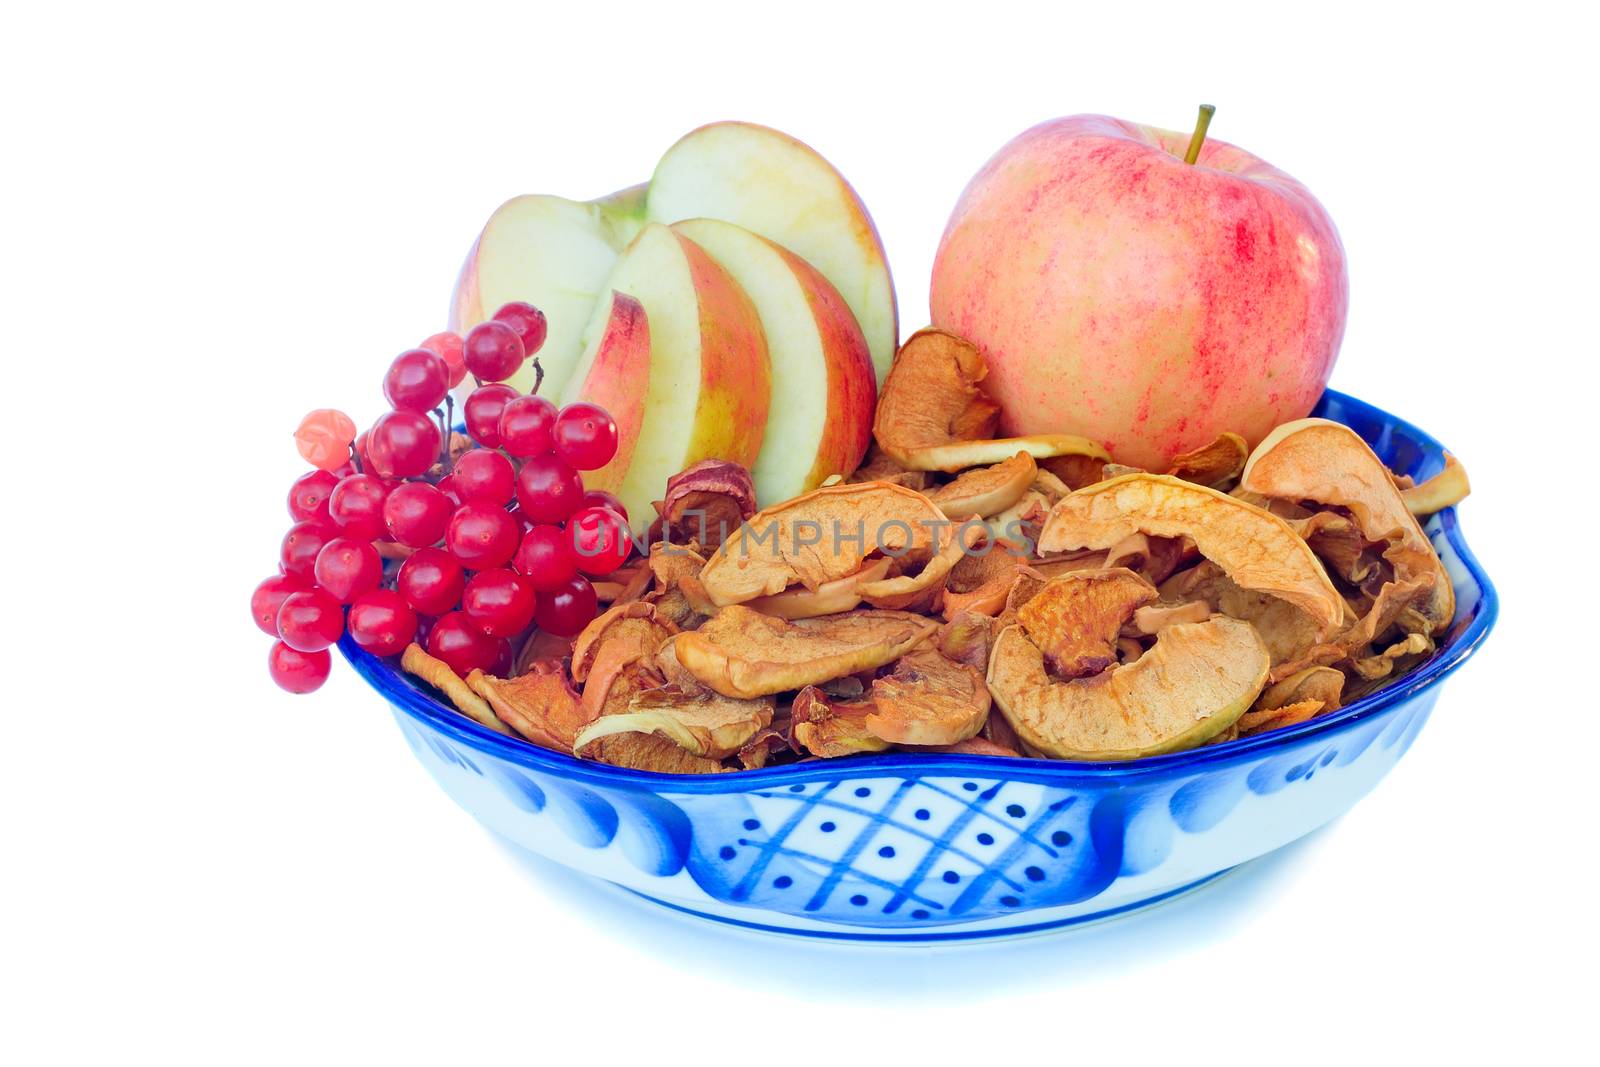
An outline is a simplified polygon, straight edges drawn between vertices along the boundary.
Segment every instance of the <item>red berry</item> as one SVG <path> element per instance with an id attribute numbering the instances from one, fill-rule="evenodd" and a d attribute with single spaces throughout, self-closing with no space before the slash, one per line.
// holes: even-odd
<path id="1" fill-rule="evenodd" d="M 426 413 L 442 404 L 450 385 L 450 368 L 441 356 L 425 347 L 406 351 L 394 359 L 384 379 L 384 395 L 394 409 Z"/>
<path id="2" fill-rule="evenodd" d="M 409 411 L 391 411 L 380 417 L 370 431 L 367 449 L 370 460 L 369 472 L 385 479 L 411 478 L 424 474 L 439 458 L 441 439 L 438 425 L 425 415 Z"/>
<path id="3" fill-rule="evenodd" d="M 591 583 L 581 575 L 576 575 L 556 591 L 539 594 L 534 619 L 540 629 L 561 636 L 577 635 L 597 615 L 597 598 Z"/>
<path id="4" fill-rule="evenodd" d="M 572 547 L 572 540 L 560 527 L 552 525 L 535 525 L 523 537 L 513 561 L 514 568 L 528 580 L 532 588 L 540 592 L 554 591 L 566 585 L 578 571 L 578 562 Z"/>
<path id="5" fill-rule="evenodd" d="M 528 458 L 518 476 L 517 495 L 520 510 L 528 520 L 540 523 L 560 523 L 577 509 L 583 490 L 580 476 L 562 460 L 552 454 Z"/>
<path id="6" fill-rule="evenodd" d="M 454 508 L 452 502 L 438 488 L 425 482 L 406 482 L 394 488 L 383 503 L 383 522 L 389 536 L 400 544 L 414 548 L 420 548 L 435 544 L 442 538 Z"/>
<path id="7" fill-rule="evenodd" d="M 337 530 L 333 526 L 317 522 L 303 521 L 293 525 L 283 539 L 280 552 L 280 563 L 284 573 L 297 577 L 309 584 L 313 579 L 313 570 L 317 556 L 326 543 L 337 536 Z"/>
<path id="8" fill-rule="evenodd" d="M 384 509 L 389 488 L 382 480 L 370 474 L 354 474 L 340 481 L 331 494 L 329 501 L 329 515 L 345 536 L 365 541 L 381 538 L 384 534 Z"/>
<path id="9" fill-rule="evenodd" d="M 318 554 L 314 567 L 315 578 L 318 585 L 340 603 L 347 604 L 363 593 L 381 585 L 383 569 L 381 558 L 370 540 L 358 540 L 348 537 L 340 537 L 329 541 Z"/>
<path id="10" fill-rule="evenodd" d="M 418 347 L 432 351 L 444 360 L 449 370 L 448 386 L 452 389 L 464 380 L 466 373 L 463 348 L 463 340 L 460 335 L 448 330 L 431 336 L 422 342 Z"/>
<path id="11" fill-rule="evenodd" d="M 346 461 L 351 443 L 356 436 L 355 425 L 348 415 L 334 409 L 318 409 L 306 414 L 295 433 L 297 448 L 304 459 L 318 469 L 332 470 Z"/>
<path id="12" fill-rule="evenodd" d="M 570 537 L 578 568 L 585 573 L 594 576 L 610 574 L 624 563 L 632 552 L 631 532 L 622 516 L 606 508 L 587 508 L 577 512 L 567 521 L 567 532 Z"/>
<path id="13" fill-rule="evenodd" d="M 487 448 L 497 448 L 500 443 L 498 428 L 501 414 L 507 403 L 519 395 L 513 387 L 501 383 L 479 386 L 467 398 L 463 407 L 463 419 L 469 435 L 479 444 Z"/>
<path id="14" fill-rule="evenodd" d="M 501 507 L 472 502 L 464 503 L 453 515 L 445 533 L 445 547 L 462 566 L 475 571 L 502 566 L 510 560 L 517 548 L 521 531 L 518 523 Z"/>
<path id="15" fill-rule="evenodd" d="M 493 319 L 509 326 L 516 332 L 523 345 L 525 356 L 531 356 L 538 352 L 547 337 L 547 319 L 543 312 L 530 304 L 518 301 L 505 304 L 495 312 Z"/>
<path id="16" fill-rule="evenodd" d="M 427 650 L 429 654 L 444 662 L 457 674 L 464 677 L 474 669 L 491 670 L 496 664 L 500 651 L 499 642 L 484 634 L 460 611 L 453 611 L 438 619 L 429 631 L 427 642 Z"/>
<path id="17" fill-rule="evenodd" d="M 307 473 L 297 478 L 291 487 L 288 499 L 289 514 L 296 521 L 314 521 L 326 523 L 331 521 L 328 508 L 328 498 L 340 479 L 335 473 L 318 469 Z"/>
<path id="18" fill-rule="evenodd" d="M 618 443 L 618 431 L 615 421 L 604 409 L 592 403 L 580 401 L 567 405 L 560 410 L 554 429 L 554 446 L 557 454 L 576 470 L 595 470 L 605 466 L 615 456 Z"/>
<path id="19" fill-rule="evenodd" d="M 277 629 L 277 614 L 284 600 L 293 593 L 310 588 L 307 582 L 293 575 L 279 574 L 263 580 L 254 590 L 251 597 L 252 616 L 257 626 L 264 632 L 276 638 L 281 636 Z"/>
<path id="20" fill-rule="evenodd" d="M 436 483 L 436 487 L 451 503 L 451 512 L 463 502 L 455 487 L 453 474 L 447 474 Z"/>
<path id="21" fill-rule="evenodd" d="M 467 584 L 462 599 L 462 609 L 470 621 L 490 637 L 508 637 L 526 629 L 532 620 L 536 604 L 536 592 L 524 577 L 508 569 L 494 568 L 477 573 Z"/>
<path id="22" fill-rule="evenodd" d="M 351 636 L 360 647 L 377 656 L 396 655 L 410 644 L 416 634 L 418 622 L 416 614 L 400 594 L 392 590 L 380 588 L 364 593 L 351 604 L 347 624 Z"/>
<path id="23" fill-rule="evenodd" d="M 515 490 L 516 470 L 504 454 L 491 448 L 478 448 L 464 453 L 456 460 L 450 478 L 454 492 L 461 502 L 469 501 L 501 506 L 511 500 Z"/>
<path id="24" fill-rule="evenodd" d="M 291 693 L 302 694 L 316 690 L 326 681 L 331 669 L 331 654 L 325 650 L 309 653 L 298 652 L 281 641 L 276 641 L 269 654 L 269 674 L 279 687 Z"/>
<path id="25" fill-rule="evenodd" d="M 283 600 L 277 619 L 277 629 L 284 643 L 294 650 L 301 652 L 317 652 L 330 646 L 343 635 L 345 623 L 342 606 L 333 596 L 321 589 L 313 588 L 292 593 Z"/>
<path id="26" fill-rule="evenodd" d="M 617 496 L 605 490 L 591 489 L 586 491 L 580 501 L 580 508 L 599 507 L 608 508 L 623 517 L 624 521 L 629 521 L 629 514 L 625 506 Z"/>
<path id="27" fill-rule="evenodd" d="M 464 343 L 464 357 L 467 370 L 482 382 L 500 382 L 512 377 L 522 366 L 526 354 L 521 341 L 515 330 L 505 323 L 491 320 L 477 325 L 466 335 Z"/>
<path id="28" fill-rule="evenodd" d="M 494 665 L 488 670 L 489 674 L 499 678 L 508 678 L 511 674 L 515 659 L 515 651 L 509 639 L 505 638 L 496 638 L 495 642 L 497 650 Z"/>
<path id="29" fill-rule="evenodd" d="M 368 447 L 370 440 L 370 430 L 361 433 L 355 440 L 352 447 L 362 472 L 371 472 L 373 467 Z"/>
<path id="30" fill-rule="evenodd" d="M 552 402 L 542 396 L 520 396 L 508 402 L 502 412 L 498 426 L 501 447 L 515 457 L 529 457 L 548 453 L 555 447 L 552 432 L 556 422 L 558 410 Z"/>
<path id="31" fill-rule="evenodd" d="M 428 546 L 415 552 L 400 565 L 396 582 L 397 590 L 408 605 L 419 614 L 433 617 L 442 616 L 456 607 L 461 597 L 465 580 L 461 566 L 443 549 Z"/>

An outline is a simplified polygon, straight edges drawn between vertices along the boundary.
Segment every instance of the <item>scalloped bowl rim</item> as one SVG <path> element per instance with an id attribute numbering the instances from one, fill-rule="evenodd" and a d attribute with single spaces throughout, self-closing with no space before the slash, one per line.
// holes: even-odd
<path id="1" fill-rule="evenodd" d="M 1440 653 L 1396 684 L 1376 691 L 1330 714 L 1290 727 L 1176 753 L 1130 760 L 1092 762 L 963 754 L 890 753 L 814 761 L 712 775 L 689 775 L 633 770 L 579 759 L 492 731 L 413 686 L 396 661 L 377 657 L 360 648 L 347 633 L 337 646 L 356 672 L 396 708 L 461 743 L 511 762 L 569 779 L 641 787 L 668 793 L 733 794 L 772 785 L 850 779 L 871 775 L 995 775 L 1014 780 L 1062 782 L 1077 778 L 1110 778 L 1168 772 L 1286 748 L 1304 738 L 1340 730 L 1371 717 L 1435 685 L 1470 658 L 1495 624 L 1499 610 L 1498 596 L 1491 581 L 1468 546 L 1453 507 L 1439 513 L 1442 532 L 1480 596 L 1472 616 Z M 1331 398 L 1347 408 L 1365 409 L 1431 453 L 1444 453 L 1443 445 L 1414 425 L 1347 394 L 1328 389 L 1318 407 Z"/>

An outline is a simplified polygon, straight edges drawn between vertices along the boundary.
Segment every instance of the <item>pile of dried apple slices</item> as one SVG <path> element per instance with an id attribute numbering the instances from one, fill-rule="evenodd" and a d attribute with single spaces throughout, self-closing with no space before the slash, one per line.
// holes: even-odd
<path id="1" fill-rule="evenodd" d="M 507 679 L 475 671 L 463 679 L 413 645 L 402 664 L 483 725 L 580 758 L 649 771 L 711 773 L 893 749 L 1107 761 L 1169 753 L 1303 722 L 1392 681 L 1427 659 L 1455 614 L 1451 583 L 1416 517 L 1457 503 L 1470 489 L 1458 462 L 1420 486 L 1392 473 L 1349 427 L 1313 418 L 1281 425 L 1253 450 L 1232 433 L 1154 473 L 1116 464 L 1094 443 L 1068 434 L 996 439 L 1000 411 L 983 389 L 984 363 L 974 346 L 945 331 L 922 330 L 898 351 L 877 406 L 874 447 L 857 471 L 758 512 L 749 473 L 735 464 L 706 460 L 668 482 L 649 554 L 596 588 L 610 606 L 574 640 L 534 633 Z"/>

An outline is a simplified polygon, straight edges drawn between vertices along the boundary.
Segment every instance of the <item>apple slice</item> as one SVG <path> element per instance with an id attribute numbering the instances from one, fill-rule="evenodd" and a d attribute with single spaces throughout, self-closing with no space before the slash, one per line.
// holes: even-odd
<path id="1" fill-rule="evenodd" d="M 451 306 L 450 329 L 463 333 L 492 316 L 501 305 L 514 300 L 526 301 L 543 310 L 548 321 L 548 337 L 537 355 L 546 377 L 542 388 L 546 395 L 560 395 L 583 349 L 583 333 L 620 251 L 641 227 L 645 188 L 642 184 L 590 203 L 543 195 L 519 196 L 505 203 L 491 216 L 468 255 L 458 279 Z M 524 393 L 532 388 L 535 377 L 531 361 L 509 382 Z"/>
<path id="2" fill-rule="evenodd" d="M 628 470 L 642 429 L 651 368 L 651 343 L 647 312 L 637 298 L 612 290 L 595 320 L 601 327 L 577 363 L 586 370 L 578 389 L 582 398 L 604 407 L 618 426 L 618 448 L 611 462 L 601 469 L 583 474 L 586 488 L 618 492 Z M 630 505 L 630 519 L 636 514 Z"/>
<path id="3" fill-rule="evenodd" d="M 626 303 L 615 298 L 600 305 L 585 334 L 594 339 L 572 368 L 562 402 L 585 399 L 626 408 L 630 394 L 642 410 L 627 416 L 629 427 L 637 420 L 631 441 L 621 442 L 625 423 L 619 419 L 619 455 L 628 450 L 625 468 L 587 474 L 586 486 L 610 488 L 623 501 L 634 524 L 642 529 L 653 514 L 652 502 L 662 498 L 669 477 L 703 459 L 717 457 L 750 466 L 758 459 L 765 431 L 771 391 L 767 345 L 755 306 L 730 275 L 693 241 L 661 225 L 646 225 L 621 256 L 604 286 L 640 304 L 647 322 L 647 374 L 640 373 L 640 342 L 615 319 Z"/>
<path id="4" fill-rule="evenodd" d="M 759 508 L 808 492 L 832 474 L 847 474 L 855 469 L 870 442 L 877 383 L 867 345 L 852 313 L 832 285 L 799 256 L 740 226 L 711 218 L 678 222 L 673 228 L 705 249 L 749 295 L 760 318 L 770 354 L 772 393 L 782 401 L 771 406 L 763 448 L 752 469 Z"/>
<path id="5" fill-rule="evenodd" d="M 646 214 L 652 222 L 672 223 L 707 216 L 738 224 L 785 247 L 812 265 L 837 289 L 853 313 L 866 339 L 879 382 L 887 373 L 897 346 L 897 317 L 894 289 L 882 243 L 863 203 L 840 173 L 812 148 L 778 131 L 745 122 L 718 122 L 692 131 L 669 149 L 658 164 L 647 193 Z"/>

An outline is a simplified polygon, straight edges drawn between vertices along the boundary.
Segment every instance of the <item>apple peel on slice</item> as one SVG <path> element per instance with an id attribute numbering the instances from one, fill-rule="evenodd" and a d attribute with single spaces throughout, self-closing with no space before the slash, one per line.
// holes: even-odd
<path id="1" fill-rule="evenodd" d="M 1154 646 L 1131 665 L 1114 666 L 1093 677 L 1059 682 L 1048 675 L 1042 653 L 1019 626 L 1008 627 L 998 635 L 986 681 L 997 708 L 1028 748 L 1055 758 L 1089 761 L 1127 760 L 1178 751 L 1203 744 L 1232 727 L 1254 701 L 1268 678 L 1269 653 L 1250 624 L 1220 615 L 1203 622 L 1165 627 Z"/>
<path id="2" fill-rule="evenodd" d="M 1368 541 L 1390 543 L 1382 555 L 1392 564 L 1397 581 L 1430 577 L 1432 585 L 1425 612 L 1434 633 L 1442 632 L 1454 618 L 1453 583 L 1384 464 L 1361 437 L 1345 425 L 1323 419 L 1304 419 L 1286 423 L 1272 431 L 1251 454 L 1239 483 L 1242 490 L 1281 500 L 1314 502 L 1348 510 Z"/>
<path id="3" fill-rule="evenodd" d="M 1078 548 L 1108 549 L 1134 533 L 1192 540 L 1201 554 L 1218 564 L 1238 585 L 1282 598 L 1311 615 L 1324 635 L 1343 624 L 1345 604 L 1314 553 L 1283 519 L 1237 498 L 1166 475 L 1129 474 L 1084 488 L 1056 503 L 1037 541 L 1042 553 Z"/>
<path id="4" fill-rule="evenodd" d="M 863 611 L 792 621 L 780 619 L 737 605 L 724 608 L 699 629 L 682 633 L 673 641 L 678 663 L 702 684 L 725 696 L 748 699 L 819 684 L 890 663 L 934 633 L 938 623 L 918 615 L 893 611 Z"/>

